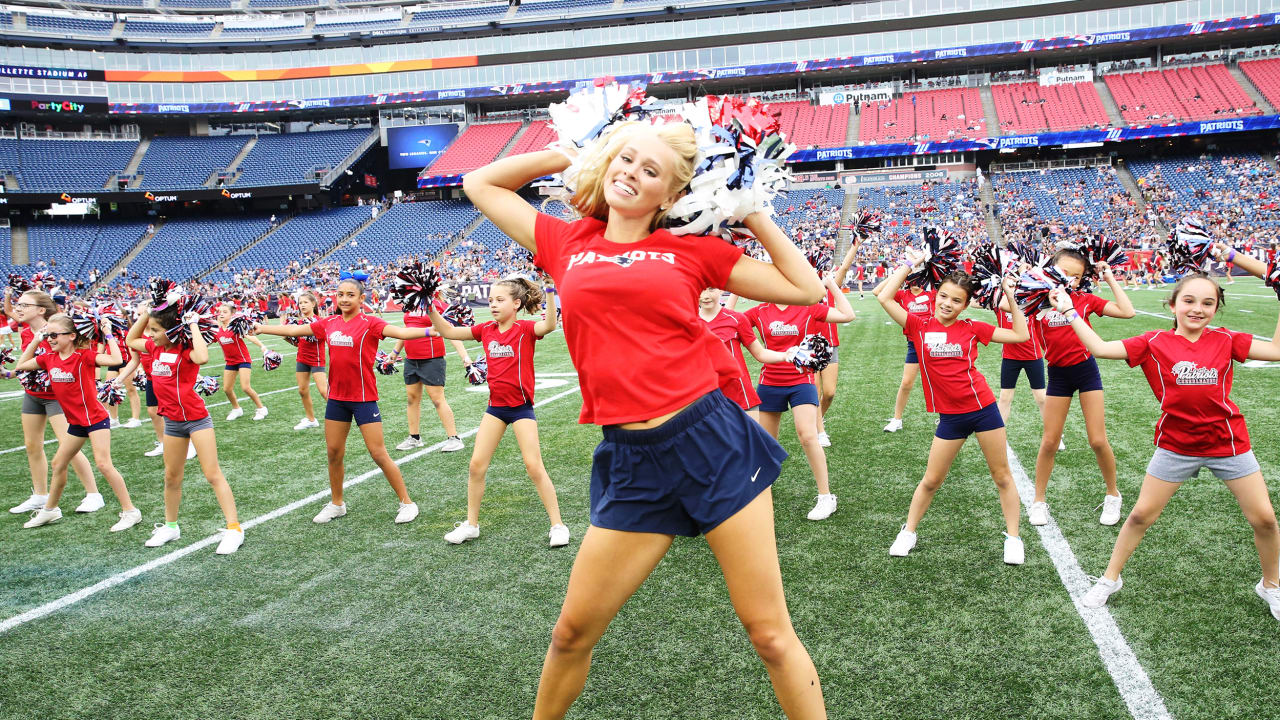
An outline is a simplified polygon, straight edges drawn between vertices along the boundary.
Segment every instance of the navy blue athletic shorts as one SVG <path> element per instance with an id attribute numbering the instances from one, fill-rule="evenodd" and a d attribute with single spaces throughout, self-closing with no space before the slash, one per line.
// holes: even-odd
<path id="1" fill-rule="evenodd" d="M 1049 366 L 1048 371 L 1047 396 L 1071 397 L 1077 392 L 1102 391 L 1103 387 L 1098 366 L 1095 358 L 1091 357 L 1078 364 L 1067 366 Z"/>
<path id="2" fill-rule="evenodd" d="M 91 433 L 100 430 L 110 430 L 110 417 L 97 423 L 87 426 L 68 423 L 68 435 L 83 438 L 88 438 Z"/>
<path id="3" fill-rule="evenodd" d="M 1028 360 L 1019 360 L 1003 358 L 1001 366 L 1000 389 L 1014 389 L 1020 374 L 1025 371 L 1029 385 L 1034 390 L 1045 389 L 1046 385 L 1044 363 L 1042 359 Z"/>
<path id="4" fill-rule="evenodd" d="M 518 406 L 495 406 L 489 405 L 485 412 L 510 425 L 518 420 L 527 419 L 536 421 L 536 417 L 531 403 L 527 402 Z"/>
<path id="5" fill-rule="evenodd" d="M 230 371 L 237 371 L 241 369 L 252 369 L 252 363 L 240 363 L 238 364 L 229 364 L 225 365 L 225 370 Z"/>
<path id="6" fill-rule="evenodd" d="M 996 403 L 992 403 L 979 410 L 966 413 L 959 413 L 953 414 L 941 413 L 935 432 L 935 437 L 945 440 L 963 439 L 972 434 L 993 430 L 1005 427 L 1004 423 Z"/>
<path id="7" fill-rule="evenodd" d="M 808 383 L 791 386 L 776 386 L 760 384 L 757 388 L 757 393 L 761 400 L 759 407 L 761 412 L 784 412 L 799 405 L 809 404 L 817 406 L 819 402 L 816 386 Z"/>
<path id="8" fill-rule="evenodd" d="M 615 426 L 603 427 L 604 438 L 594 452 L 590 487 L 591 525 L 614 530 L 692 536 L 711 531 L 748 504 L 777 479 L 788 452 L 735 403 L 715 389 L 660 426 L 642 430 L 625 430 Z"/>
<path id="9" fill-rule="evenodd" d="M 145 403 L 147 408 L 158 407 L 158 399 L 153 389 L 152 381 L 148 379 L 145 386 Z"/>
<path id="10" fill-rule="evenodd" d="M 918 364 L 919 360 L 916 348 L 913 341 L 908 340 L 905 360 L 903 364 Z"/>
<path id="11" fill-rule="evenodd" d="M 340 422 L 349 423 L 354 419 L 357 425 L 382 422 L 377 401 L 354 402 L 329 399 L 326 406 L 325 419 Z"/>

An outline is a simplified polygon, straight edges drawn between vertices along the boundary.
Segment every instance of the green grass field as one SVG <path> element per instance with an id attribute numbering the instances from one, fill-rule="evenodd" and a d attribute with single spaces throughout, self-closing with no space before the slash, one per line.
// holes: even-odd
<path id="1" fill-rule="evenodd" d="M 323 498 L 251 527 L 239 553 L 219 558 L 208 546 L 0 635 L 0 718 L 521 718 L 530 716 L 541 663 L 587 518 L 589 464 L 600 430 L 575 424 L 581 396 L 572 391 L 538 409 L 543 453 L 574 540 L 567 549 L 546 548 L 547 520 L 509 436 L 491 467 L 479 541 L 449 546 L 440 537 L 465 515 L 467 451 L 424 454 L 402 465 L 421 517 L 410 525 L 394 525 L 395 497 L 379 473 L 347 491 L 351 514 L 324 527 L 310 522 Z M 851 295 L 859 319 L 843 328 L 840 392 L 826 422 L 834 444 L 827 454 L 840 511 L 821 524 L 804 519 L 817 491 L 788 420 L 782 441 L 793 454 L 775 488 L 779 550 L 794 622 L 820 670 L 830 717 L 1123 718 L 1130 713 L 1035 531 L 1024 523 L 1028 563 L 1012 568 L 1000 563 L 1002 523 L 993 484 L 975 442 L 965 447 L 920 531 L 919 548 L 904 560 L 886 554 L 924 466 L 933 423 L 916 388 L 902 433 L 882 433 L 901 370 L 904 340 L 872 298 Z M 1278 625 L 1251 589 L 1259 576 L 1252 535 L 1228 490 L 1207 473 L 1180 492 L 1125 571 L 1126 589 L 1111 599 L 1110 612 L 1173 718 L 1272 718 L 1280 701 L 1275 650 Z M 701 539 L 681 539 L 616 620 L 598 647 L 585 693 L 570 718 L 780 718 L 765 673 L 733 613 L 713 557 Z M 189 463 L 180 540 L 160 550 L 142 547 L 152 523 L 162 519 L 161 460 L 142 456 L 153 440 L 147 425 L 113 433 L 113 455 L 144 515 L 144 524 L 118 535 L 107 532 L 119 508 L 100 478 L 108 508 L 87 517 L 70 512 L 82 495 L 74 479 L 63 501 L 65 520 L 41 529 L 22 530 L 23 515 L 0 519 L 0 623 L 210 536 L 221 526 L 217 506 L 195 463 Z M 223 421 L 227 407 L 214 407 L 220 457 L 245 523 L 327 488 L 322 431 L 292 431 L 301 414 L 288 356 L 281 371 L 253 374 L 271 414 L 265 422 Z M 1118 529 L 1096 523 L 1103 487 L 1076 409 L 1049 491 L 1053 515 L 1086 573 L 1102 572 Z M 1150 451 L 1156 403 L 1139 370 L 1104 360 L 1108 421 L 1127 511 L 1133 506 Z M 1264 474 L 1280 487 L 1276 399 L 1280 394 L 1280 364 L 1237 368 L 1233 397 L 1245 412 Z M 1275 329 L 1277 302 L 1272 292 L 1251 279 L 1231 285 L 1219 323 L 1269 337 Z M 1015 401 L 1009 441 L 1028 473 L 1032 472 L 1041 426 L 1025 386 Z M 560 333 L 539 344 L 537 368 L 547 376 L 540 400 L 577 387 Z M 488 395 L 470 390 L 452 359 L 447 393 L 463 433 L 476 428 Z M 31 492 L 25 456 L 20 450 L 0 455 L 0 498 L 7 509 Z M 379 379 L 388 446 L 405 437 L 403 382 L 399 374 Z M 1133 320 L 1096 322 L 1103 337 L 1118 338 L 1169 325 L 1164 318 L 1141 314 Z M 18 399 L 0 399 L 1 450 L 21 446 Z M 354 432 L 348 452 L 348 478 L 374 468 Z M 1164 291 L 1131 293 L 1139 309 L 1161 314 Z M 982 352 L 981 369 L 997 385 L 1000 351 L 994 345 Z M 424 411 L 424 439 L 436 443 L 444 436 L 428 404 Z M 268 346 L 288 352 L 281 338 L 268 338 Z"/>

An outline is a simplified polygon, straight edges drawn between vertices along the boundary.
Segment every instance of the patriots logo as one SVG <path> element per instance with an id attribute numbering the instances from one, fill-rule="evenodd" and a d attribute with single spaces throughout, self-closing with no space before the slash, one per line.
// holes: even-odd
<path id="1" fill-rule="evenodd" d="M 634 259 L 627 255 L 621 255 L 614 256 L 600 256 L 596 259 L 613 263 L 621 267 L 628 267 L 634 263 Z"/>

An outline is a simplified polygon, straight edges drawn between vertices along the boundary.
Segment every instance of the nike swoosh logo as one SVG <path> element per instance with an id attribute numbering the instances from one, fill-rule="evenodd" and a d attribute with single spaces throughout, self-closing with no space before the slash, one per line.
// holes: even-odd
<path id="1" fill-rule="evenodd" d="M 755 482 L 760 471 L 760 468 L 758 468 L 751 478 L 751 482 Z"/>

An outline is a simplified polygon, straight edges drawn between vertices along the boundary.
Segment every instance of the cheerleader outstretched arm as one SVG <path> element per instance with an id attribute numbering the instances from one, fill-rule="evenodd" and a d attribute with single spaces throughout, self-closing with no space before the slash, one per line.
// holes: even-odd
<path id="1" fill-rule="evenodd" d="M 1011 316 L 1011 328 L 1003 328 L 997 327 L 993 332 L 992 341 L 1008 344 L 1016 344 L 1024 342 L 1030 339 L 1028 321 L 1020 306 L 1016 303 L 1008 301 L 1015 293 L 1015 282 L 1012 276 L 1008 276 L 1002 279 L 1003 297 L 1001 302 L 1006 302 L 1010 307 L 1006 310 Z"/>
<path id="2" fill-rule="evenodd" d="M 1131 301 L 1127 296 L 1120 283 L 1116 280 L 1109 264 L 1100 261 L 1096 266 L 1100 276 L 1109 286 L 1115 299 L 1107 302 L 1102 311 L 1103 316 L 1122 319 L 1127 319 L 1135 317 L 1136 311 Z"/>
<path id="3" fill-rule="evenodd" d="M 1104 341 L 1089 324 L 1085 322 L 1075 309 L 1069 294 L 1064 290 L 1059 288 L 1052 291 L 1050 297 L 1056 309 L 1067 317 L 1072 328 L 1088 351 L 1093 355 L 1098 358 L 1124 360 L 1129 356 L 1122 341 Z"/>
<path id="4" fill-rule="evenodd" d="M 842 287 L 846 281 L 847 275 L 854 261 L 858 249 L 862 240 L 855 234 L 850 247 L 839 266 L 831 273 L 833 274 L 837 287 Z"/>
<path id="5" fill-rule="evenodd" d="M 287 337 L 301 337 L 310 336 L 314 337 L 314 333 L 309 324 L 287 325 L 270 325 L 258 323 L 254 325 L 254 335 L 259 335 L 263 334 Z M 391 330 L 393 326 L 388 326 L 384 332 L 385 335 L 390 336 L 392 335 L 387 331 Z M 254 336 L 254 340 L 262 348 L 262 344 Z"/>
<path id="6" fill-rule="evenodd" d="M 546 307 L 545 316 L 540 320 L 535 323 L 534 332 L 539 337 L 543 337 L 555 331 L 557 324 L 556 294 L 554 289 L 548 288 L 544 290 L 546 299 Z"/>
<path id="7" fill-rule="evenodd" d="M 429 311 L 429 316 L 432 321 L 432 329 L 439 335 L 447 339 L 459 341 L 472 339 L 472 333 L 469 327 L 455 327 L 447 320 L 440 315 L 434 307 Z"/>
<path id="8" fill-rule="evenodd" d="M 142 353 L 146 351 L 147 338 L 144 336 L 144 332 L 148 326 L 150 320 L 149 309 L 149 305 L 144 303 L 139 309 L 139 313 L 138 317 L 131 326 L 126 336 L 126 346 L 138 353 Z"/>
<path id="9" fill-rule="evenodd" d="M 856 319 L 856 314 L 844 294 L 834 274 L 829 274 L 823 280 L 825 287 L 831 290 L 834 298 L 835 305 L 829 308 L 824 321 L 828 323 L 845 323 Z"/>
<path id="10" fill-rule="evenodd" d="M 1216 259 L 1224 263 L 1232 263 L 1258 278 L 1266 278 L 1267 264 L 1246 253 L 1240 253 L 1226 243 L 1220 242 L 1214 242 L 1212 251 Z"/>
<path id="11" fill-rule="evenodd" d="M 201 366 L 207 363 L 209 359 L 209 352 L 208 345 L 198 325 L 198 317 L 194 312 L 189 312 L 183 317 L 183 322 L 188 325 L 191 337 L 191 350 L 189 356 L 190 361 L 197 366 Z"/>

